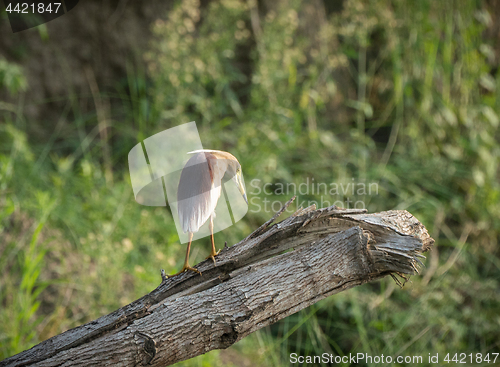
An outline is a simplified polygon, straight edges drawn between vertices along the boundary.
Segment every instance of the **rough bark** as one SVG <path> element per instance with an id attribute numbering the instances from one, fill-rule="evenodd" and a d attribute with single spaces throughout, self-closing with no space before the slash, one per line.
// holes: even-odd
<path id="1" fill-rule="evenodd" d="M 398 274 L 403 277 L 418 272 L 421 254 L 429 249 L 434 242 L 423 225 L 407 211 L 390 211 L 372 214 L 359 210 L 343 210 L 333 207 L 317 210 L 311 207 L 299 211 L 282 222 L 271 225 L 276 216 L 234 246 L 223 249 L 217 258 L 217 267 L 209 260 L 197 265 L 203 276 L 190 272 L 166 279 L 152 292 L 115 312 L 51 338 L 26 351 L 0 362 L 0 366 L 130 366 L 143 365 L 164 366 L 202 354 L 214 349 L 226 348 L 253 332 L 300 310 L 328 296 L 387 275 Z"/>

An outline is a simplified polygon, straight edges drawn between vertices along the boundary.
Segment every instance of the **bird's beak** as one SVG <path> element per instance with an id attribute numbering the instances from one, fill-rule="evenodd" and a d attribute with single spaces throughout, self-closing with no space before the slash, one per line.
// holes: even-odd
<path id="1" fill-rule="evenodd" d="M 242 180 L 241 175 L 237 175 L 237 178 L 238 188 L 246 203 L 248 206 L 248 201 L 247 196 L 246 194 L 244 185 Z"/>

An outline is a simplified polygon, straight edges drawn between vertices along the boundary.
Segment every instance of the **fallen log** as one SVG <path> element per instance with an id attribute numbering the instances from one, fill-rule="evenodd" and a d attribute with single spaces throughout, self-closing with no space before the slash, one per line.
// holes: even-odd
<path id="1" fill-rule="evenodd" d="M 236 245 L 224 248 L 217 257 L 217 267 L 209 259 L 197 265 L 203 276 L 190 272 L 171 278 L 163 277 L 161 284 L 150 293 L 110 314 L 46 340 L 30 349 L 0 362 L 0 366 L 134 366 L 139 365 L 166 366 L 213 350 L 226 348 L 253 332 L 311 305 L 328 296 L 371 281 L 390 275 L 401 285 L 398 275 L 404 280 L 410 275 L 418 273 L 423 252 L 429 250 L 434 242 L 423 225 L 406 210 L 398 210 L 369 214 L 364 210 L 344 210 L 334 206 L 317 210 L 314 206 L 300 210 L 280 223 L 272 224 L 276 218 L 291 203 L 292 199 L 274 217 Z"/>

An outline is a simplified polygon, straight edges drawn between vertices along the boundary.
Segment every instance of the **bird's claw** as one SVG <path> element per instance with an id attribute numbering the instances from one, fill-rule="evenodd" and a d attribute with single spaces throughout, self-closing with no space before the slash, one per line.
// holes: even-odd
<path id="1" fill-rule="evenodd" d="M 212 260 L 214 264 L 215 267 L 216 265 L 216 263 L 214 255 L 210 255 L 205 259 L 212 259 Z"/>
<path id="2" fill-rule="evenodd" d="M 193 267 L 189 266 L 188 267 L 184 267 L 182 271 L 186 271 L 190 270 L 199 274 L 200 274 L 201 277 L 202 273 L 197 269 Z"/>
<path id="3" fill-rule="evenodd" d="M 188 265 L 184 265 L 182 269 L 179 272 L 172 275 L 166 275 L 165 278 L 166 279 L 176 276 L 180 274 L 189 270 L 197 273 L 200 274 L 201 277 L 202 273 L 197 269 Z"/>
<path id="4" fill-rule="evenodd" d="M 215 256 L 216 256 L 222 251 L 220 250 L 216 251 L 218 252 L 212 252 L 209 256 L 208 255 L 206 259 L 212 259 L 212 260 L 214 264 L 215 267 L 216 265 Z"/>

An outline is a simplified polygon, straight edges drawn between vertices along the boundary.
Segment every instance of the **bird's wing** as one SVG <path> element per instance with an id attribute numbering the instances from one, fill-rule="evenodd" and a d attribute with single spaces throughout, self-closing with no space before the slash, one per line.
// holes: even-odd
<path id="1" fill-rule="evenodd" d="M 214 197 L 217 193 L 212 191 L 217 189 L 212 184 L 214 179 L 213 166 L 212 162 L 216 159 L 212 154 L 205 152 L 200 152 L 189 159 L 182 171 L 178 187 L 177 198 L 178 212 L 180 223 L 184 232 L 197 232 L 201 226 L 205 223 L 216 207 L 218 196 Z M 220 191 L 220 183 L 218 183 L 218 190 Z"/>

